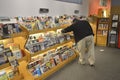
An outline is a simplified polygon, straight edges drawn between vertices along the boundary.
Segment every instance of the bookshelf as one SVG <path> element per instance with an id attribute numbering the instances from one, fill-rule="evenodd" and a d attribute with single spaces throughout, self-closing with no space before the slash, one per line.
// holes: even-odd
<path id="1" fill-rule="evenodd" d="M 109 28 L 109 18 L 98 18 L 97 26 L 96 37 L 96 45 L 101 46 L 107 46 L 107 41 Z"/>
<path id="2" fill-rule="evenodd" d="M 46 72 L 41 75 L 42 76 L 37 77 L 33 76 L 31 72 L 30 74 L 30 71 L 25 69 L 24 71 L 26 72 L 22 73 L 24 75 L 24 79 L 29 78 L 31 80 L 42 80 L 46 78 L 61 68 L 66 64 L 73 60 L 77 57 L 76 52 L 74 55 L 70 57 L 66 60 L 57 65 Z M 63 46 L 67 46 L 72 47 L 72 45 L 74 41 L 73 39 L 68 39 L 70 40 L 66 40 L 60 43 L 58 43 L 54 45 L 44 49 L 45 50 L 40 50 L 31 54 L 31 52 L 29 50 L 25 49 L 25 53 L 26 53 L 28 58 L 27 57 L 27 62 L 25 62 L 26 68 L 28 64 L 34 62 L 31 60 L 34 56 L 35 57 L 41 54 L 47 54 L 45 53 L 51 50 L 56 49 L 59 47 Z M 49 28 L 41 30 L 35 30 L 37 29 L 28 32 L 28 37 L 26 38 L 29 38 L 29 36 L 41 33 L 45 33 L 51 31 L 58 31 L 56 30 L 64 28 L 68 26 L 68 24 L 64 24 L 66 25 L 62 25 L 59 27 Z M 26 42 L 27 45 L 27 41 L 29 41 L 28 39 Z M 34 42 L 33 46 L 35 44 Z M 25 77 L 28 76 L 30 77 Z M 25 48 L 25 46 L 23 47 Z"/>
<path id="3" fill-rule="evenodd" d="M 109 35 L 108 46 L 111 47 L 120 48 L 120 6 L 112 6 L 111 9 L 110 24 L 110 26 Z"/>
<path id="4" fill-rule="evenodd" d="M 5 76 L 7 76 L 7 80 L 8 80 L 9 77 L 9 80 L 14 80 L 18 79 L 16 80 L 21 80 L 21 75 L 19 75 L 19 70 L 17 65 L 15 68 L 14 68 L 12 63 L 10 61 L 8 57 L 9 57 L 9 56 L 5 54 L 9 54 L 8 53 L 13 55 L 11 55 L 13 58 L 13 56 L 17 58 L 17 60 L 15 60 L 19 63 L 18 64 L 22 62 L 22 61 L 26 61 L 27 59 L 27 57 L 24 51 L 24 45 L 27 39 L 26 37 L 27 37 L 26 31 L 18 24 L 16 19 L 11 19 L 9 20 L 8 18 L 8 21 L 0 21 L 0 26 L 1 30 L 0 35 L 1 33 L 0 38 L 0 44 L 4 46 L 3 48 L 1 47 L 3 50 L 0 52 L 4 55 L 6 55 L 7 59 L 9 60 L 4 63 L 0 65 L 0 71 L 5 71 Z M 6 26 L 6 29 L 5 29 L 1 26 Z M 8 52 L 4 50 L 9 49 L 7 50 L 11 52 Z M 10 76 L 7 75 L 10 75 L 10 73 L 14 74 Z M 6 35 L 8 36 L 10 37 L 6 37 Z M 2 78 L 1 76 L 0 80 Z M 3 32 L 5 31 L 6 33 Z M 19 56 L 22 55 L 21 57 Z"/>
<path id="5" fill-rule="evenodd" d="M 76 58 L 78 54 L 77 55 L 75 51 L 74 55 L 71 56 L 65 60 L 61 62 L 60 63 L 49 70 L 41 75 L 42 76 L 37 77 L 33 76 L 27 68 L 28 65 L 31 61 L 32 57 L 35 57 L 41 54 L 43 54 L 51 50 L 56 49 L 59 47 L 63 46 L 67 46 L 72 47 L 72 45 L 74 42 L 74 40 L 72 38 L 67 40 L 65 40 L 61 42 L 48 47 L 48 48 L 43 49 L 45 50 L 39 50 L 36 52 L 33 53 L 35 54 L 31 54 L 31 52 L 26 49 L 25 50 L 25 46 L 28 41 L 29 36 L 32 35 L 40 33 L 46 33 L 50 31 L 57 31 L 58 29 L 62 29 L 70 25 L 68 24 L 63 24 L 59 26 L 51 28 L 47 28 L 40 30 L 36 29 L 36 23 L 35 19 L 34 21 L 28 21 L 30 25 L 31 24 L 32 26 L 32 30 L 27 29 L 26 25 L 25 25 L 22 23 L 17 22 L 17 25 L 18 23 L 20 30 L 21 28 L 21 32 L 15 33 L 8 35 L 11 37 L 4 39 L 1 37 L 0 38 L 2 40 L 6 40 L 3 42 L 7 42 L 4 44 L 10 43 L 8 42 L 13 42 L 17 44 L 19 44 L 19 46 L 21 50 L 24 54 L 24 56 L 20 59 L 18 61 L 19 65 L 16 68 L 18 69 L 18 73 L 14 75 L 14 77 L 9 80 L 29 80 L 27 79 L 32 80 L 42 80 L 53 74 L 55 72 L 61 68 L 65 65 L 68 64 L 68 63 Z M 13 69 L 12 68 L 10 65 L 10 63 L 7 63 L 5 64 L 0 65 L 0 70 L 5 70 L 5 68 Z M 71 34 L 70 32 L 69 34 Z M 8 69 L 7 71 L 9 71 Z"/>

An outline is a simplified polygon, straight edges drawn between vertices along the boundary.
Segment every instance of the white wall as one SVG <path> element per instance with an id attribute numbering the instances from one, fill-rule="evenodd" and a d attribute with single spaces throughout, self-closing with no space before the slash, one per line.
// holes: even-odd
<path id="1" fill-rule="evenodd" d="M 38 16 L 42 14 L 39 14 L 39 8 L 49 8 L 49 13 L 44 15 L 52 15 L 52 16 L 56 15 L 71 14 L 73 15 L 74 14 L 74 10 L 80 10 L 79 16 L 80 15 L 88 15 L 88 5 L 89 7 L 88 3 L 89 5 L 88 1 L 90 0 L 83 0 L 83 4 L 79 4 L 69 3 L 63 2 L 52 0 L 0 0 L 0 16 Z"/>

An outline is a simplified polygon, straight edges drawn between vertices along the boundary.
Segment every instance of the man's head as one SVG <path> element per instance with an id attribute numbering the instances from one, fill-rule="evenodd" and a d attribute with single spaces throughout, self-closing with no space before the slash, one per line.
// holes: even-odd
<path id="1" fill-rule="evenodd" d="M 77 18 L 74 18 L 73 20 L 73 24 L 79 21 Z"/>
<path id="2" fill-rule="evenodd" d="M 80 20 L 86 20 L 88 19 L 84 16 L 80 16 Z"/>

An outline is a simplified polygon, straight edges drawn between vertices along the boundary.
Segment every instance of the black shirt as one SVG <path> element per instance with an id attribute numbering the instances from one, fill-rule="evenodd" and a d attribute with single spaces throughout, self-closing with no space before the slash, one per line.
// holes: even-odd
<path id="1" fill-rule="evenodd" d="M 81 21 L 77 21 L 77 22 L 64 29 L 62 32 L 64 33 L 73 31 L 74 36 L 75 40 L 76 43 L 85 37 L 90 35 L 94 35 L 93 31 L 88 21 L 82 20 Z"/>

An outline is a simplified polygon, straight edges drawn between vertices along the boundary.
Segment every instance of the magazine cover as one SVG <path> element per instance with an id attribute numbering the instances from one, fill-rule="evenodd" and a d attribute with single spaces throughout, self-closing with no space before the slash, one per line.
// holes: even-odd
<path id="1" fill-rule="evenodd" d="M 13 56 L 8 58 L 9 62 L 12 67 L 17 67 L 19 64 L 17 59 L 15 59 L 17 58 Z"/>

